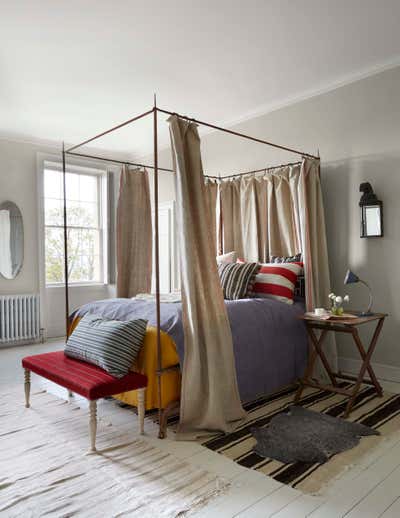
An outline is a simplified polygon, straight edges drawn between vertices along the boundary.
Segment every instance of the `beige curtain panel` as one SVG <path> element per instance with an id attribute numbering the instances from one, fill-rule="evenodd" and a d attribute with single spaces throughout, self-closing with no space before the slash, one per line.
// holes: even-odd
<path id="1" fill-rule="evenodd" d="M 242 407 L 238 391 L 231 332 L 217 270 L 213 235 L 208 214 L 208 204 L 203 174 L 200 149 L 200 140 L 196 125 L 173 116 L 169 119 L 172 151 L 176 178 L 177 214 L 178 231 L 181 237 L 180 245 L 183 320 L 185 343 L 185 355 L 182 373 L 182 385 L 180 419 L 178 439 L 192 439 L 207 432 L 218 431 L 229 432 L 244 419 L 245 413 Z"/>
<path id="2" fill-rule="evenodd" d="M 224 253 L 233 250 L 237 250 L 240 256 L 249 261 L 268 262 L 271 255 L 287 256 L 292 255 L 299 251 L 300 245 L 296 223 L 296 206 L 292 198 L 298 196 L 295 192 L 301 166 L 297 166 L 297 171 L 290 167 L 274 170 L 274 172 L 228 180 L 221 183 L 221 208 L 223 220 Z"/>
<path id="3" fill-rule="evenodd" d="M 223 249 L 224 253 L 234 250 L 238 251 L 239 256 L 248 261 L 268 262 L 271 256 L 289 256 L 302 252 L 305 272 L 307 310 L 327 305 L 330 288 L 330 279 L 324 213 L 318 161 L 304 158 L 301 164 L 286 166 L 239 178 L 221 181 L 221 206 L 223 226 Z M 337 368 L 337 355 L 334 339 L 326 352 L 332 366 Z"/>
<path id="4" fill-rule="evenodd" d="M 236 251 L 241 259 L 244 257 L 243 239 L 241 220 L 241 205 L 240 182 L 239 180 L 228 180 L 221 182 L 220 186 L 221 200 L 221 209 L 223 221 L 223 229 L 222 233 L 223 247 L 223 254 L 232 251 Z"/>
<path id="5" fill-rule="evenodd" d="M 217 210 L 218 184 L 216 181 L 206 178 L 205 181 L 205 197 L 207 208 L 207 216 L 209 217 L 210 227 L 212 237 L 212 241 L 214 245 L 214 252 L 216 256 L 218 252 L 217 239 L 217 227 L 218 225 Z"/>
<path id="6" fill-rule="evenodd" d="M 306 293 L 306 302 L 307 310 L 311 311 L 316 307 L 325 307 L 328 302 L 328 297 L 331 290 L 326 232 L 325 219 L 322 194 L 319 161 L 305 159 L 302 163 L 298 188 L 298 199 L 301 213 L 299 219 L 301 247 L 305 271 Z M 332 367 L 336 372 L 338 368 L 337 359 L 337 350 L 335 338 L 332 333 L 323 348 Z M 326 374 L 320 365 L 320 370 L 326 378 Z"/>
<path id="7" fill-rule="evenodd" d="M 121 169 L 119 197 L 117 211 L 117 297 L 132 297 L 140 293 L 150 293 L 151 289 L 152 267 L 152 219 L 148 172 L 137 169 L 132 170 L 125 166 Z"/>

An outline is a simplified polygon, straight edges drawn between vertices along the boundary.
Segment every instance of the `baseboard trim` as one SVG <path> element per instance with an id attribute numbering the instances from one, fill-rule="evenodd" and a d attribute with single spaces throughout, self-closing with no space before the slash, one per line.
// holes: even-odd
<path id="1" fill-rule="evenodd" d="M 389 365 L 378 363 L 372 362 L 371 364 L 378 379 L 400 383 L 400 367 L 396 367 Z M 347 372 L 353 374 L 358 374 L 361 367 L 361 360 L 351 358 L 339 357 L 338 360 L 339 369 L 344 372 Z"/>

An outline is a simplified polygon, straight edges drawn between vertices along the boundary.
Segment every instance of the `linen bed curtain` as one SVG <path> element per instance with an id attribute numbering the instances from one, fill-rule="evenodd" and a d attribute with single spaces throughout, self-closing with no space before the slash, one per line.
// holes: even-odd
<path id="1" fill-rule="evenodd" d="M 248 261 L 268 262 L 271 256 L 291 256 L 301 252 L 303 256 L 305 274 L 307 310 L 312 310 L 316 307 L 326 305 L 330 289 L 330 282 L 324 213 L 318 161 L 304 158 L 300 164 L 267 170 L 263 173 L 234 179 L 221 182 L 221 207 L 223 223 L 223 252 L 237 250 L 239 255 Z M 336 348 L 333 340 L 331 345 L 327 350 L 327 355 L 332 366 L 336 368 L 337 360 Z"/>
<path id="2" fill-rule="evenodd" d="M 214 245 L 214 250 L 216 256 L 217 253 L 217 228 L 218 224 L 217 209 L 218 185 L 216 182 L 206 178 L 205 181 L 205 197 L 208 215 L 210 219 L 210 225 L 212 241 Z"/>
<path id="3" fill-rule="evenodd" d="M 297 231 L 299 215 L 297 210 L 296 195 L 295 191 L 299 176 L 300 166 L 296 169 L 292 168 L 279 169 L 272 173 L 229 180 L 221 183 L 221 207 L 223 218 L 223 244 L 224 252 L 231 250 L 237 250 L 239 255 L 249 261 L 255 261 L 268 262 L 271 255 L 290 256 L 299 251 L 300 244 Z"/>
<path id="4" fill-rule="evenodd" d="M 148 172 L 137 169 L 132 170 L 125 166 L 121 169 L 119 197 L 117 211 L 117 297 L 132 297 L 140 293 L 149 293 L 151 289 L 152 267 L 152 219 Z"/>
<path id="5" fill-rule="evenodd" d="M 219 280 L 216 263 L 211 219 L 209 213 L 200 152 L 200 141 L 196 125 L 173 116 L 169 118 L 172 152 L 176 176 L 177 222 L 180 240 L 181 275 L 183 320 L 185 343 L 185 352 L 182 376 L 182 386 L 180 420 L 177 438 L 190 439 L 207 432 L 218 430 L 228 432 L 241 422 L 245 415 L 240 400 L 237 383 L 230 326 Z"/>

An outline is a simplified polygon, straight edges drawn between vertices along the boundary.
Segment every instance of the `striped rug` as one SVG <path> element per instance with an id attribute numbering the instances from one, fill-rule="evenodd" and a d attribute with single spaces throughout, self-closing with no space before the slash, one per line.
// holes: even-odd
<path id="1" fill-rule="evenodd" d="M 249 431 L 252 426 L 268 426 L 271 418 L 284 411 L 293 404 L 293 399 L 296 387 L 290 387 L 268 397 L 261 398 L 244 406 L 248 413 L 248 420 L 245 425 L 233 433 L 226 435 L 221 435 L 203 442 L 206 447 L 230 458 L 239 464 L 248 468 L 256 470 L 272 477 L 278 481 L 306 492 L 314 493 L 318 491 L 330 480 L 349 466 L 354 464 L 375 447 L 390 433 L 400 429 L 400 396 L 387 393 L 381 398 L 377 397 L 372 387 L 367 387 L 361 390 L 348 420 L 361 423 L 379 431 L 382 435 L 363 438 L 355 448 L 332 456 L 329 461 L 322 465 L 299 462 L 288 464 L 284 464 L 278 461 L 261 457 L 253 452 L 253 447 L 256 442 Z M 303 396 L 300 403 L 303 407 L 337 417 L 342 417 L 347 403 L 347 397 L 313 389 L 308 389 L 303 392 Z M 341 387 L 351 387 L 350 383 L 341 383 Z"/>
<path id="2" fill-rule="evenodd" d="M 267 427 L 271 419 L 278 414 L 286 410 L 292 405 L 296 387 L 288 387 L 272 395 L 260 398 L 244 406 L 248 414 L 247 422 L 233 433 L 225 435 L 221 434 L 201 443 L 209 449 L 228 457 L 243 466 L 260 472 L 272 477 L 280 482 L 297 488 L 307 493 L 313 493 L 320 492 L 326 484 L 346 469 L 356 464 L 394 431 L 400 430 L 400 395 L 396 395 L 385 392 L 382 398 L 377 397 L 372 387 L 367 387 L 362 389 L 357 397 L 353 410 L 348 420 L 358 422 L 371 427 L 379 431 L 382 435 L 362 438 L 358 446 L 350 450 L 332 456 L 329 461 L 322 465 L 298 462 L 291 464 L 284 464 L 275 460 L 262 458 L 253 452 L 253 446 L 257 443 L 250 432 L 250 428 L 257 426 Z M 303 407 L 337 417 L 342 417 L 347 403 L 347 397 L 315 389 L 305 389 L 300 403 Z M 344 382 L 339 385 L 346 388 L 351 387 L 351 383 Z M 171 419 L 170 428 L 174 430 L 176 419 Z"/>

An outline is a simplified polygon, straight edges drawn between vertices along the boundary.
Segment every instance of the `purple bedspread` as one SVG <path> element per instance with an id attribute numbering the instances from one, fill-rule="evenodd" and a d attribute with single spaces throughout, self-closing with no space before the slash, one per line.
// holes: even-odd
<path id="1" fill-rule="evenodd" d="M 240 395 L 243 402 L 254 399 L 258 396 L 270 393 L 292 382 L 303 374 L 307 357 L 307 338 L 305 326 L 298 316 L 304 312 L 304 302 L 296 301 L 292 306 L 281 302 L 269 299 L 244 299 L 236 301 L 225 301 L 231 326 L 238 383 Z M 78 309 L 76 313 L 81 316 L 87 313 L 97 314 L 106 318 L 121 320 L 144 318 L 148 320 L 150 325 L 156 326 L 155 301 L 120 299 L 102 300 L 86 304 Z M 161 303 L 161 328 L 173 338 L 182 364 L 184 356 L 184 342 L 181 303 Z"/>

